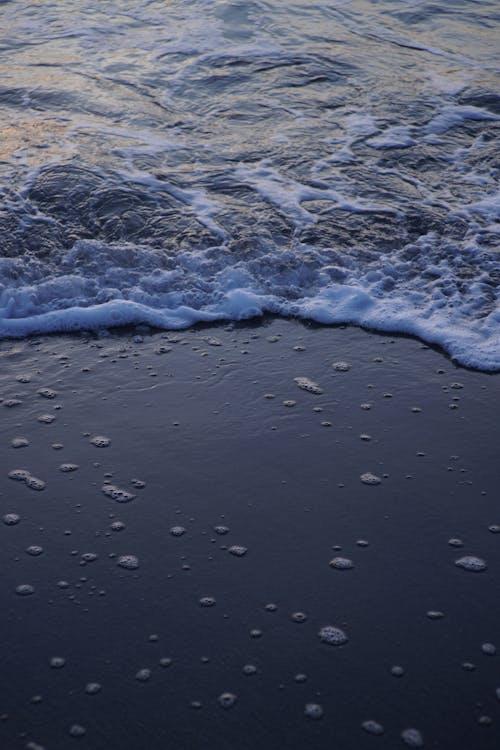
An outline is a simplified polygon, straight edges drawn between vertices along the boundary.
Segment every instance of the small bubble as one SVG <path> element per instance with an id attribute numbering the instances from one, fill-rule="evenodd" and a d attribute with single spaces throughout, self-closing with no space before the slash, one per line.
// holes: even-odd
<path id="1" fill-rule="evenodd" d="M 265 605 L 264 609 L 269 612 L 273 612 L 277 611 L 277 605 L 274 603 L 269 603 Z"/>
<path id="2" fill-rule="evenodd" d="M 99 683 L 95 682 L 89 682 L 85 687 L 85 692 L 89 695 L 94 695 L 100 692 L 101 690 L 101 686 Z"/>
<path id="3" fill-rule="evenodd" d="M 482 644 L 481 648 L 482 652 L 486 655 L 495 655 L 497 650 L 496 646 L 492 643 L 487 642 Z"/>
<path id="4" fill-rule="evenodd" d="M 43 553 L 43 549 L 41 546 L 37 545 L 30 545 L 26 550 L 27 553 L 32 556 L 38 556 L 42 554 Z"/>
<path id="5" fill-rule="evenodd" d="M 294 680 L 295 682 L 300 684 L 306 682 L 307 680 L 307 675 L 303 673 L 299 673 L 294 676 Z"/>
<path id="6" fill-rule="evenodd" d="M 304 710 L 304 715 L 308 718 L 313 720 L 317 720 L 322 718 L 324 714 L 324 711 L 321 705 L 316 703 L 306 703 Z"/>
<path id="7" fill-rule="evenodd" d="M 340 372 L 346 372 L 350 370 L 351 368 L 351 364 L 345 361 L 337 361 L 332 364 L 332 367 L 335 371 Z"/>
<path id="8" fill-rule="evenodd" d="M 233 555 L 239 557 L 240 557 L 244 556 L 247 552 L 247 548 L 243 546 L 237 545 L 232 545 L 232 546 L 228 548 L 228 552 Z"/>
<path id="9" fill-rule="evenodd" d="M 468 662 L 463 662 L 461 666 L 466 671 L 471 671 L 469 672 L 475 671 L 476 668 L 475 664 Z"/>
<path id="10" fill-rule="evenodd" d="M 66 663 L 66 661 L 63 657 L 55 656 L 50 659 L 50 667 L 54 669 L 60 669 L 64 667 Z"/>
<path id="11" fill-rule="evenodd" d="M 408 746 L 412 748 L 420 748 L 424 746 L 423 738 L 421 734 L 418 730 L 413 728 L 409 728 L 404 730 L 401 734 L 401 738 L 404 743 Z"/>
<path id="12" fill-rule="evenodd" d="M 366 472 L 360 476 L 361 482 L 367 485 L 379 485 L 382 481 L 380 477 L 370 472 Z"/>
<path id="13" fill-rule="evenodd" d="M 110 528 L 111 530 L 116 532 L 121 531 L 126 528 L 126 526 L 124 522 L 118 520 L 116 521 L 115 521 L 110 524 Z"/>
<path id="14" fill-rule="evenodd" d="M 22 437 L 16 437 L 11 440 L 11 446 L 14 448 L 20 448 L 25 447 L 29 445 L 29 441 L 26 438 Z"/>
<path id="15" fill-rule="evenodd" d="M 71 463 L 64 463 L 59 466 L 59 470 L 62 472 L 67 473 L 76 471 L 79 468 L 78 465 Z"/>
<path id="16" fill-rule="evenodd" d="M 352 560 L 342 557 L 335 557 L 330 561 L 329 565 L 333 568 L 339 570 L 351 570 L 354 566 Z"/>
<path id="17" fill-rule="evenodd" d="M 146 668 L 143 668 L 138 671 L 135 676 L 136 680 L 143 682 L 147 681 L 150 679 L 151 675 L 151 670 Z"/>
<path id="18" fill-rule="evenodd" d="M 220 525 L 214 527 L 214 531 L 218 534 L 220 535 L 224 535 L 228 533 L 230 529 L 226 526 Z"/>
<path id="19" fill-rule="evenodd" d="M 285 407 L 289 407 L 290 408 L 295 406 L 297 401 L 289 399 L 287 400 L 285 400 L 282 402 Z"/>
<path id="20" fill-rule="evenodd" d="M 384 727 L 379 723 L 373 720 L 366 720 L 361 725 L 364 731 L 370 734 L 377 736 L 384 734 Z"/>
<path id="21" fill-rule="evenodd" d="M 254 629 L 250 630 L 250 637 L 256 639 L 262 637 L 263 633 L 263 631 L 259 629 Z"/>
<path id="22" fill-rule="evenodd" d="M 226 692 L 221 694 L 218 698 L 218 702 L 221 707 L 225 709 L 229 709 L 229 708 L 233 707 L 237 699 L 236 695 L 229 692 Z"/>
<path id="23" fill-rule="evenodd" d="M 488 526 L 488 529 L 490 532 L 495 534 L 500 533 L 500 525 L 493 524 L 493 525 Z"/>
<path id="24" fill-rule="evenodd" d="M 490 716 L 487 715 L 483 715 L 478 718 L 478 723 L 483 726 L 489 726 L 491 725 L 493 720 Z"/>
<path id="25" fill-rule="evenodd" d="M 49 399 L 53 399 L 57 396 L 57 392 L 49 388 L 42 388 L 38 390 L 38 394 L 43 397 Z"/>
<path id="26" fill-rule="evenodd" d="M 62 443 L 54 443 L 51 445 L 52 449 L 56 450 L 60 450 L 64 447 Z"/>
<path id="27" fill-rule="evenodd" d="M 202 607 L 213 607 L 216 603 L 216 601 L 214 597 L 207 596 L 205 597 L 200 598 L 199 602 Z"/>
<path id="28" fill-rule="evenodd" d="M 327 625 L 320 629 L 318 634 L 321 641 L 329 645 L 338 646 L 345 644 L 349 640 L 345 632 L 339 628 L 329 625 Z"/>
<path id="29" fill-rule="evenodd" d="M 180 526 L 173 526 L 170 530 L 170 534 L 175 537 L 179 537 L 185 534 L 186 533 L 186 529 L 184 527 Z"/>
<path id="30" fill-rule="evenodd" d="M 39 423 L 46 424 L 50 424 L 54 422 L 56 418 L 54 415 L 48 414 L 45 414 L 38 416 L 37 420 Z"/>
<path id="31" fill-rule="evenodd" d="M 97 436 L 93 436 L 90 440 L 90 443 L 95 446 L 100 448 L 107 447 L 111 444 L 111 440 L 107 437 L 100 435 L 95 435 Z"/>
<path id="32" fill-rule="evenodd" d="M 23 596 L 27 596 L 33 594 L 35 590 L 33 586 L 29 584 L 21 584 L 17 586 L 15 590 L 18 595 Z"/>
<path id="33" fill-rule="evenodd" d="M 30 475 L 25 481 L 26 484 L 29 488 L 37 491 L 41 491 L 45 489 L 46 483 L 42 480 L 36 477 Z"/>
<path id="34" fill-rule="evenodd" d="M 394 665 L 391 669 L 391 674 L 396 677 L 400 677 L 404 676 L 405 672 L 405 671 L 403 667 L 398 665 Z"/>
<path id="35" fill-rule="evenodd" d="M 451 538 L 447 541 L 450 546 L 457 547 L 463 547 L 463 542 L 461 539 L 457 538 Z"/>
<path id="36" fill-rule="evenodd" d="M 487 569 L 487 564 L 483 559 L 473 556 L 465 556 L 456 560 L 455 561 L 455 565 L 467 571 L 472 572 L 481 572 Z"/>
<path id="37" fill-rule="evenodd" d="M 245 675 L 249 676 L 253 675 L 257 673 L 257 668 L 253 665 L 249 664 L 245 664 L 247 665 L 244 665 L 243 670 L 242 670 Z"/>
<path id="38" fill-rule="evenodd" d="M 70 736 L 75 738 L 84 736 L 86 734 L 86 730 L 83 726 L 76 724 L 75 724 L 70 727 L 69 732 Z"/>
<path id="39" fill-rule="evenodd" d="M 291 618 L 293 622 L 298 623 L 304 623 L 307 619 L 307 615 L 303 612 L 297 611 L 299 612 L 296 612 L 292 613 Z"/>
<path id="40" fill-rule="evenodd" d="M 123 555 L 118 558 L 117 565 L 122 568 L 129 570 L 136 570 L 139 566 L 139 560 L 136 556 L 132 555 Z"/>
<path id="41" fill-rule="evenodd" d="M 98 554 L 96 553 L 90 552 L 86 552 L 81 555 L 81 559 L 85 562 L 88 563 L 92 562 L 98 559 Z"/>
<path id="42" fill-rule="evenodd" d="M 159 661 L 159 663 L 162 668 L 166 668 L 170 666 L 172 663 L 172 659 L 167 657 L 162 657 Z"/>
<path id="43" fill-rule="evenodd" d="M 435 620 L 440 619 L 444 617 L 444 613 L 440 611 L 429 610 L 426 614 L 429 619 Z"/>
<path id="44" fill-rule="evenodd" d="M 12 526 L 18 524 L 21 520 L 20 516 L 14 513 L 8 513 L 4 515 L 2 519 L 4 524 L 8 526 Z"/>

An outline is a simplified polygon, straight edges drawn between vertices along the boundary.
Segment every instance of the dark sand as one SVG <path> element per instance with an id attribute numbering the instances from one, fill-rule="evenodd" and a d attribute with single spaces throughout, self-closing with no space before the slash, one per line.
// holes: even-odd
<path id="1" fill-rule="evenodd" d="M 22 518 L 16 526 L 0 523 L 2 673 L 0 703 L 0 748 L 122 750 L 355 750 L 404 747 L 401 733 L 410 727 L 420 731 L 427 749 L 484 750 L 500 747 L 500 656 L 483 652 L 482 643 L 500 644 L 500 532 L 499 486 L 499 376 L 464 370 L 416 340 L 369 334 L 358 329 L 305 326 L 293 321 L 270 320 L 258 325 L 201 328 L 174 334 L 124 332 L 107 337 L 57 336 L 22 342 L 0 342 L 1 515 L 14 512 Z M 317 633 L 325 624 L 342 628 L 350 640 L 340 648 L 321 643 Z M 47 484 L 41 492 L 7 476 L 12 469 L 25 469 Z M 468 554 L 485 559 L 487 570 L 468 573 L 453 562 Z M 105 480 L 136 496 L 122 504 L 102 493 Z M 324 389 L 319 395 L 300 390 L 293 378 L 309 377 Z M 328 563 L 337 555 L 353 560 L 353 570 L 335 570 Z M 307 703 L 320 704 L 325 714 L 318 721 L 303 715 Z M 383 736 L 371 736 L 361 726 L 369 718 L 383 725 Z M 136 571 L 120 568 L 118 558 L 130 554 L 140 558 Z M 234 707 L 223 709 L 217 699 L 226 691 L 238 696 Z M 379 485 L 364 485 L 359 477 L 369 471 L 381 478 Z M 98 434 L 112 439 L 109 447 L 95 447 L 89 439 Z M 23 597 L 15 592 L 18 584 L 31 584 L 35 592 Z M 241 558 L 228 552 L 230 545 L 243 545 L 249 551 Z M 84 692 L 88 682 L 103 686 L 95 696 Z M 346 373 L 331 368 L 337 360 L 351 363 Z M 15 437 L 27 438 L 29 446 L 12 448 Z M 214 607 L 200 606 L 201 597 L 215 597 Z M 42 555 L 27 554 L 29 545 L 43 546 Z M 74 724 L 86 729 L 84 736 L 70 736 Z M 63 667 L 50 667 L 53 656 L 66 659 Z M 53 399 L 38 394 L 43 387 L 57 392 Z M 127 525 L 120 532 L 109 529 L 117 519 Z M 187 529 L 181 537 L 169 533 L 175 525 Z M 403 677 L 390 674 L 395 664 L 404 667 Z M 295 611 L 308 615 L 303 623 L 291 619 Z M 56 416 L 51 424 L 37 421 L 44 414 Z M 213 531 L 219 524 L 230 528 L 225 536 Z M 257 674 L 244 674 L 244 665 L 255 665 Z M 83 553 L 96 553 L 99 558 L 86 563 Z M 428 611 L 444 612 L 443 618 L 429 619 Z M 59 470 L 66 463 L 79 465 L 75 471 Z M 150 670 L 149 680 L 135 678 L 144 669 Z M 462 539 L 463 547 L 450 546 L 451 538 Z"/>

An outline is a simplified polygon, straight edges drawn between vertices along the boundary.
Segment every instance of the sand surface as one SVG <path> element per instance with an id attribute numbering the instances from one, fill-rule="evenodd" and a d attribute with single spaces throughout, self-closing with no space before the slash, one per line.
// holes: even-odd
<path id="1" fill-rule="evenodd" d="M 307 326 L 297 322 L 271 319 L 256 325 L 204 327 L 177 333 L 127 331 L 106 336 L 49 336 L 20 342 L 0 341 L 0 507 L 2 685 L 0 695 L 0 748 L 62 750 L 76 746 L 93 750 L 266 750 L 399 748 L 405 743 L 437 750 L 498 748 L 500 739 L 500 674 L 493 646 L 500 646 L 499 376 L 464 370 L 414 339 L 375 335 L 356 329 Z M 318 633 L 327 625 L 343 630 L 348 641 L 338 646 L 323 643 Z M 454 564 L 469 555 L 483 560 L 486 570 L 472 571 Z M 367 719 L 380 724 L 381 737 L 370 734 Z"/>

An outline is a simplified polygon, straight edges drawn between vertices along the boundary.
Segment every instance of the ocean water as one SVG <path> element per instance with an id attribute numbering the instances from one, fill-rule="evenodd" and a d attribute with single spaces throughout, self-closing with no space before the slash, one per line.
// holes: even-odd
<path id="1" fill-rule="evenodd" d="M 306 318 L 323 323 L 353 323 L 379 330 L 408 333 L 444 348 L 458 363 L 486 370 L 500 370 L 499 243 L 500 6 L 496 0 L 394 0 L 366 1 L 229 0 L 56 0 L 12 0 L 0 4 L 0 337 L 145 323 L 163 328 L 182 328 L 199 321 L 240 320 L 268 313 Z"/>

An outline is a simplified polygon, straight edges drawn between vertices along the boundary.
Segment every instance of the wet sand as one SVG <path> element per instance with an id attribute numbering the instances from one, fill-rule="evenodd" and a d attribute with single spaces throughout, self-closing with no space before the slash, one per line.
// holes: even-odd
<path id="1" fill-rule="evenodd" d="M 500 509 L 498 505 L 500 376 L 460 369 L 440 353 L 411 338 L 383 336 L 352 328 L 328 328 L 270 319 L 255 325 L 210 326 L 177 333 L 127 331 L 104 335 L 49 336 L 20 342 L 0 341 L 1 523 L 2 686 L 0 696 L 0 745 L 1 749 L 178 750 L 279 750 L 426 747 L 438 750 L 498 748 L 500 733 L 500 674 L 494 646 L 500 647 Z M 319 636 L 326 625 L 342 630 L 347 642 L 333 646 Z M 485 562 L 485 570 L 468 570 L 471 556 Z"/>

